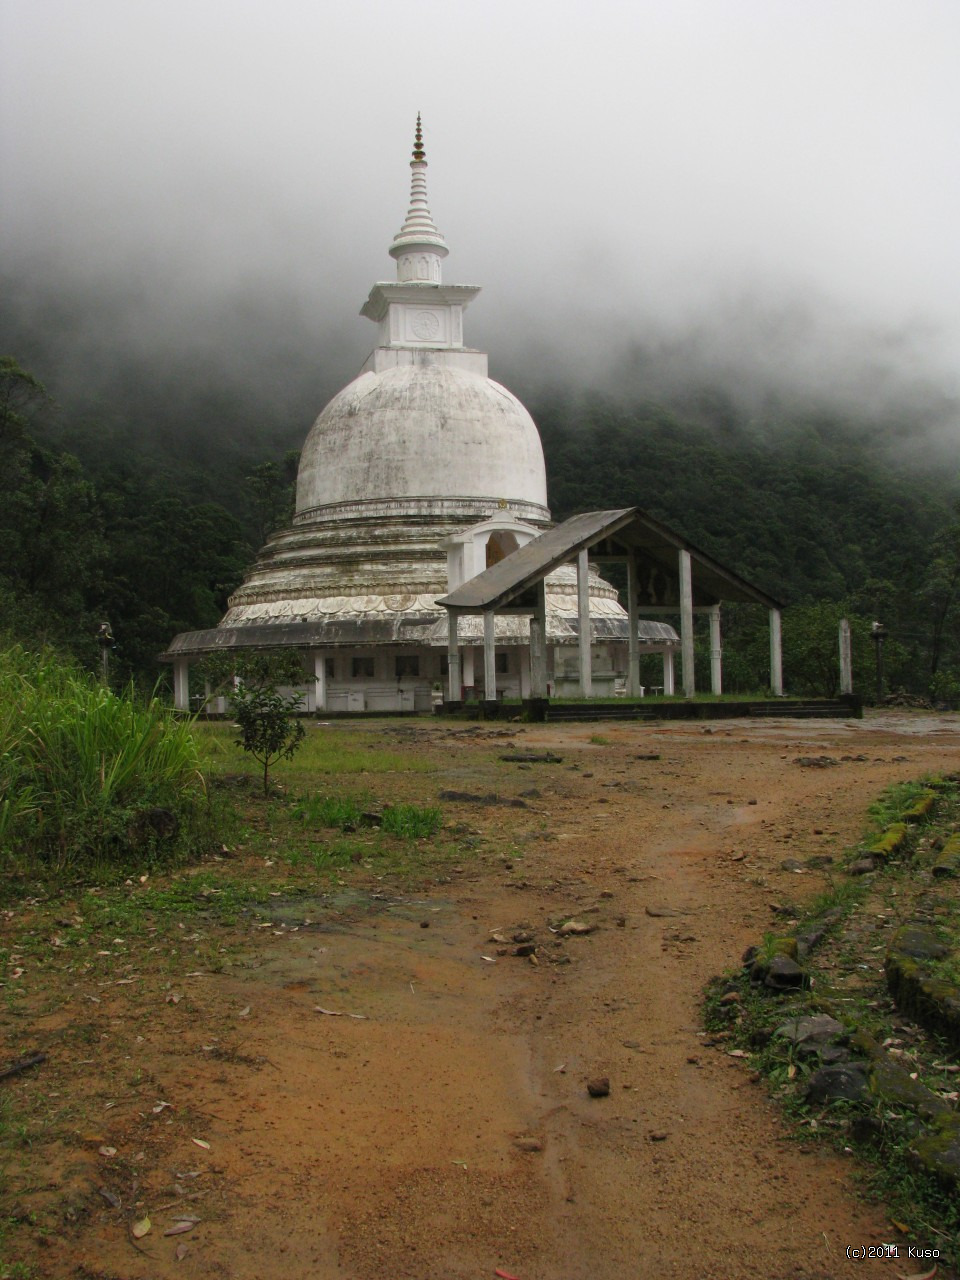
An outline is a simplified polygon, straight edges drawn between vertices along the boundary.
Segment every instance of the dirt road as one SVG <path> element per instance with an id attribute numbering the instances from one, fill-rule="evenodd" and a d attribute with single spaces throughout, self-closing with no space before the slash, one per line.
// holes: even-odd
<path id="1" fill-rule="evenodd" d="M 732 721 L 711 726 L 518 727 L 517 746 L 559 754 L 559 763 L 509 764 L 498 759 L 509 741 L 422 721 L 402 735 L 407 747 L 436 759 L 436 772 L 395 777 L 398 795 L 435 803 L 441 791 L 499 800 L 442 800 L 447 821 L 463 823 L 478 851 L 412 894 L 370 877 L 322 903 L 275 904 L 238 960 L 221 974 L 183 977 L 184 998 L 138 1020 L 128 1068 L 137 1070 L 138 1090 L 107 1113 L 101 1138 L 142 1147 L 140 1188 L 154 1223 L 150 1236 L 133 1243 L 109 1206 L 46 1251 L 47 1275 L 131 1279 L 219 1277 L 231 1280 L 463 1280 L 506 1273 L 522 1280 L 816 1280 L 904 1276 L 927 1269 L 917 1264 L 848 1261 L 847 1245 L 877 1245 L 893 1234 L 882 1209 L 859 1201 L 849 1161 L 792 1140 L 743 1062 L 704 1042 L 698 1007 L 702 985 L 771 927 L 771 905 L 822 891 L 829 871 L 781 871 L 783 859 L 839 854 L 862 834 L 867 804 L 889 783 L 960 764 L 960 716 L 890 715 L 849 722 Z M 203 1219 L 177 1237 L 161 1235 L 178 1214 Z M 122 1035 L 123 1004 L 103 1008 L 107 1031 Z M 170 1104 L 141 1136 L 152 1096 Z M 552 932 L 569 919 L 591 926 L 583 936 Z M 609 1096 L 590 1097 L 587 1081 L 607 1077 Z M 820 755 L 838 762 L 826 768 L 796 763 Z M 357 727 L 357 734 L 396 734 L 384 725 Z M 513 954 L 526 941 L 537 946 L 533 959 Z"/>

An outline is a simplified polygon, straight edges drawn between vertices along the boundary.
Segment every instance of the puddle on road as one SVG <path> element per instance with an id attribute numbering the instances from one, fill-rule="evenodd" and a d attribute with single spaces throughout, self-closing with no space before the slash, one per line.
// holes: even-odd
<path id="1" fill-rule="evenodd" d="M 290 928 L 322 930 L 342 927 L 344 923 L 387 915 L 417 921 L 444 912 L 453 912 L 454 906 L 450 901 L 442 899 L 419 899 L 349 888 L 343 888 L 334 893 L 274 899 L 258 908 L 258 913 L 267 921 Z"/>

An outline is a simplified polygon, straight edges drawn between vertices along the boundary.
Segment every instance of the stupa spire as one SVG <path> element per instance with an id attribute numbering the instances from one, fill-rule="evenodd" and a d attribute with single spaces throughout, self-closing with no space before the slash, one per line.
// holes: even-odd
<path id="1" fill-rule="evenodd" d="M 443 236 L 435 226 L 428 204 L 426 178 L 427 161 L 423 141 L 421 114 L 417 114 L 414 143 L 410 166 L 412 171 L 410 203 L 404 224 L 394 238 L 388 252 L 397 260 L 398 281 L 403 283 L 418 282 L 429 284 L 439 284 L 441 279 L 440 264 L 449 251 Z"/>

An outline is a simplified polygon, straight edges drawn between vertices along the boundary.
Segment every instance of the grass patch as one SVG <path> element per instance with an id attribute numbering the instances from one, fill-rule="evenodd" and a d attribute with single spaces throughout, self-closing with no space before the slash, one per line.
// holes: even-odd
<path id="1" fill-rule="evenodd" d="M 293 760 L 280 762 L 272 770 L 273 776 L 287 785 L 308 787 L 311 779 L 319 775 L 343 776 L 364 774 L 425 773 L 434 771 L 435 767 L 431 761 L 410 751 L 404 752 L 382 747 L 374 742 L 363 741 L 364 729 L 340 729 L 306 723 L 307 735 Z M 243 752 L 234 742 L 235 730 L 230 723 L 197 723 L 196 731 L 204 762 L 208 767 L 227 772 L 246 769 L 247 763 Z"/>
<path id="2" fill-rule="evenodd" d="M 405 839 L 425 839 L 435 834 L 442 826 L 442 810 L 438 807 L 424 807 L 401 803 L 384 808 L 382 816 L 382 830 Z"/>
<path id="3" fill-rule="evenodd" d="M 317 795 L 302 799 L 293 807 L 293 814 L 305 827 L 345 829 L 349 827 L 354 828 L 360 825 L 365 811 L 368 807 L 364 800 L 349 795 L 333 795 L 321 796 Z"/>

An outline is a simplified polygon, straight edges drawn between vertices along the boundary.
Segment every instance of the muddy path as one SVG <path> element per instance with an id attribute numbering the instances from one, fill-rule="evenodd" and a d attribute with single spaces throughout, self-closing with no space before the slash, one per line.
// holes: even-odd
<path id="1" fill-rule="evenodd" d="M 463 1280 L 505 1272 L 522 1280 L 773 1280 L 891 1276 L 888 1263 L 847 1261 L 846 1246 L 879 1244 L 892 1234 L 882 1208 L 860 1201 L 849 1162 L 793 1140 L 743 1063 L 705 1040 L 698 1009 L 702 985 L 771 927 L 773 906 L 815 895 L 831 871 L 784 872 L 783 859 L 838 855 L 862 833 L 867 803 L 892 781 L 960 765 L 960 717 L 887 716 L 856 722 L 735 722 L 714 726 L 525 727 L 515 744 L 560 755 L 559 763 L 505 763 L 498 758 L 510 741 L 424 723 L 402 734 L 405 749 L 435 758 L 437 771 L 395 780 L 403 798 L 434 802 L 444 790 L 501 801 L 443 800 L 445 815 L 475 834 L 481 852 L 421 886 L 345 883 L 339 896 L 320 904 L 277 902 L 233 964 L 219 974 L 181 975 L 182 1000 L 163 1003 L 128 1052 L 138 1083 L 105 1117 L 99 1137 L 126 1151 L 155 1227 L 138 1243 L 109 1204 L 46 1248 L 43 1275 L 133 1279 L 220 1277 L 231 1280 Z M 82 1158 L 76 1177 L 103 1178 L 96 1152 Z M 160 1233 L 191 1213 L 202 1220 L 178 1237 Z M 589 934 L 565 936 L 553 931 L 570 918 L 590 926 Z M 610 1095 L 591 1098 L 586 1083 L 607 1077 Z M 90 1070 L 103 1071 L 112 1050 L 105 1039 Z M 513 954 L 528 936 L 538 947 L 533 958 Z M 115 1002 L 101 1016 L 122 1024 L 125 1008 Z M 837 762 L 821 767 L 797 762 L 825 756 Z M 151 1119 L 153 1096 L 171 1106 Z"/>

